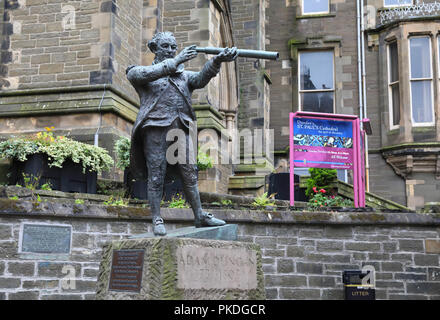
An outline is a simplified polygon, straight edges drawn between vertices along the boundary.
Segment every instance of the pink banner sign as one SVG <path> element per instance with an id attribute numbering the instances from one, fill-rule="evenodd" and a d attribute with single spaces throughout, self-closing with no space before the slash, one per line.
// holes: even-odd
<path id="1" fill-rule="evenodd" d="M 354 202 L 356 207 L 365 206 L 365 191 L 361 150 L 362 136 L 360 132 L 359 120 L 356 116 L 348 115 L 326 114 L 320 113 L 299 112 L 290 114 L 290 154 L 291 206 L 294 206 L 294 194 L 293 190 L 294 172 L 294 167 L 340 169 L 353 170 Z"/>
<path id="2" fill-rule="evenodd" d="M 294 151 L 295 153 L 294 166 L 299 167 L 307 167 L 340 169 L 352 169 L 353 165 L 353 125 L 351 121 L 344 121 L 321 119 L 315 119 L 293 118 L 294 136 Z"/>

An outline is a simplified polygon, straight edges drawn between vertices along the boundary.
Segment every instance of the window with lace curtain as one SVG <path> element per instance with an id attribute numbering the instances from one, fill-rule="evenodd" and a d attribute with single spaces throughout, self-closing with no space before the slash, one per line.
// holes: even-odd
<path id="1" fill-rule="evenodd" d="M 413 126 L 427 126 L 434 125 L 434 108 L 433 85 L 433 77 L 431 39 L 429 36 L 421 36 L 417 37 L 412 37 L 409 39 L 410 53 L 410 77 L 411 113 Z"/>

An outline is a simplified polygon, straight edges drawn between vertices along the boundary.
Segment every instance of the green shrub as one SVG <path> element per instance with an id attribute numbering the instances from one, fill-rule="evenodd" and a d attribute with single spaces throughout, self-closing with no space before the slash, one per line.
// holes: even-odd
<path id="1" fill-rule="evenodd" d="M 109 200 L 103 202 L 104 205 L 111 206 L 120 206 L 124 207 L 128 206 L 129 202 L 128 200 L 124 200 L 123 198 L 119 197 L 115 198 L 112 196 L 110 196 Z"/>
<path id="2" fill-rule="evenodd" d="M 330 184 L 334 182 L 337 178 L 337 170 L 331 169 L 309 168 L 310 178 L 305 182 L 307 183 L 306 196 L 310 198 L 313 197 L 314 193 L 313 188 L 329 190 L 330 188 Z"/>
<path id="3" fill-rule="evenodd" d="M 197 166 L 199 171 L 202 171 L 213 167 L 213 159 L 206 153 L 201 151 L 199 147 L 197 155 Z"/>
<path id="4" fill-rule="evenodd" d="M 267 206 L 273 206 L 275 202 L 273 199 L 275 195 L 275 194 L 270 195 L 272 196 L 268 196 L 268 194 L 266 191 L 263 195 L 256 197 L 253 203 L 252 202 L 252 206 L 258 208 L 263 209 Z"/>
<path id="5" fill-rule="evenodd" d="M 39 182 L 41 178 L 41 176 L 35 176 L 31 174 L 22 173 L 24 185 L 24 187 L 28 189 L 33 191 L 36 190 L 39 184 Z"/>
<path id="6" fill-rule="evenodd" d="M 125 137 L 121 137 L 120 139 L 116 141 L 114 149 L 114 151 L 116 155 L 117 160 L 116 165 L 119 169 L 124 170 L 130 166 L 130 149 L 131 143 L 130 139 Z"/>
<path id="7" fill-rule="evenodd" d="M 52 191 L 52 186 L 50 182 L 48 182 L 46 183 L 42 185 L 41 185 L 40 189 L 43 190 Z"/>
<path id="8" fill-rule="evenodd" d="M 169 204 L 169 208 L 189 208 L 189 206 L 190 205 L 186 204 L 186 200 L 181 196 L 183 195 L 178 194 L 174 197 L 173 195 L 172 199 Z"/>
<path id="9" fill-rule="evenodd" d="M 228 199 L 223 199 L 225 200 L 221 200 L 221 204 L 224 206 L 229 206 L 233 204 L 233 203 L 232 201 Z"/>

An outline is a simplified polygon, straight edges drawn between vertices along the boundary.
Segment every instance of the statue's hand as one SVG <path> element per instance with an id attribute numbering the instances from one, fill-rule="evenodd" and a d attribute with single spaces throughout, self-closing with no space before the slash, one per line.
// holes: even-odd
<path id="1" fill-rule="evenodd" d="M 128 73 L 132 68 L 137 67 L 135 65 L 131 65 L 127 67 L 126 70 L 126 74 L 128 74 Z"/>
<path id="2" fill-rule="evenodd" d="M 195 49 L 197 45 L 194 45 L 184 48 L 175 58 L 177 66 L 178 65 L 195 58 L 197 55 L 197 53 Z"/>
<path id="3" fill-rule="evenodd" d="M 216 63 L 226 62 L 235 61 L 238 56 L 238 51 L 236 47 L 232 47 L 234 48 L 225 48 L 222 52 L 218 54 L 215 58 Z"/>

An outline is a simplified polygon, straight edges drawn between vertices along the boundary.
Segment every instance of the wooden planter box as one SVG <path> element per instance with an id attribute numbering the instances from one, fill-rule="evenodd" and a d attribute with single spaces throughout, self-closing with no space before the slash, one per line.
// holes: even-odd
<path id="1" fill-rule="evenodd" d="M 124 184 L 127 188 L 129 194 L 131 198 L 135 198 L 141 200 L 148 200 L 147 191 L 148 190 L 147 186 L 147 181 L 143 180 L 134 180 L 131 175 L 129 170 L 128 168 L 124 170 Z"/>
<path id="2" fill-rule="evenodd" d="M 81 164 L 77 164 L 70 160 L 65 161 L 62 168 L 54 167 L 50 168 L 48 165 L 48 156 L 44 154 L 35 154 L 30 156 L 29 156 L 27 161 L 23 162 L 16 160 L 13 161 L 11 169 L 11 175 L 9 181 L 9 183 L 13 185 L 17 183 L 24 186 L 23 172 L 24 173 L 29 176 L 40 177 L 38 188 L 47 183 L 50 183 L 52 189 L 67 192 L 89 193 L 96 194 L 97 178 L 97 172 L 89 172 L 83 173 L 83 169 Z"/>
<path id="3" fill-rule="evenodd" d="M 124 184 L 127 186 L 129 194 L 132 198 L 135 198 L 141 200 L 148 200 L 148 193 L 147 195 L 148 187 L 148 182 L 145 180 L 138 180 L 132 179 L 130 174 L 129 169 L 124 169 Z M 184 197 L 183 189 L 181 179 L 174 180 L 176 181 L 167 183 L 167 181 L 164 182 L 163 198 L 164 201 L 168 201 L 172 200 L 172 198 L 178 194 L 182 195 Z"/>
<path id="4" fill-rule="evenodd" d="M 290 173 L 277 173 L 275 174 L 273 173 L 268 176 L 268 196 L 275 193 L 275 199 L 280 200 L 290 200 Z M 307 198 L 304 190 L 300 188 L 300 177 L 294 174 L 294 196 L 296 201 L 300 201 L 307 202 Z"/>

